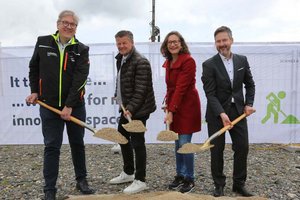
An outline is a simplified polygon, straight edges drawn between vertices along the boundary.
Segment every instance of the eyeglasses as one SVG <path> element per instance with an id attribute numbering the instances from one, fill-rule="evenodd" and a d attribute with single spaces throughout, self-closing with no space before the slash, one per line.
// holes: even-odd
<path id="1" fill-rule="evenodd" d="M 64 27 L 69 27 L 73 29 L 77 27 L 77 24 L 68 22 L 69 21 L 60 21 Z"/>
<path id="2" fill-rule="evenodd" d="M 168 41 L 168 43 L 167 41 L 168 45 L 173 45 L 171 44 L 178 45 L 180 42 L 180 40 L 175 40 L 171 41 Z"/>

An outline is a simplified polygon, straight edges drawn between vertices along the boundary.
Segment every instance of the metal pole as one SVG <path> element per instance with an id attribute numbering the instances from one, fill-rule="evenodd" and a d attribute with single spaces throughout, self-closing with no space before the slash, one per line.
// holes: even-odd
<path id="1" fill-rule="evenodd" d="M 152 0 L 152 21 L 151 25 L 152 29 L 151 34 L 151 42 L 155 42 L 155 0 Z"/>

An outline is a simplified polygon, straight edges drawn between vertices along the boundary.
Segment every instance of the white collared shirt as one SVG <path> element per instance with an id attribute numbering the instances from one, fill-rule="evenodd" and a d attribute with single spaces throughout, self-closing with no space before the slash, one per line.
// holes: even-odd
<path id="1" fill-rule="evenodd" d="M 232 56 L 233 57 L 231 53 L 231 57 L 229 59 L 220 54 L 222 60 L 227 72 L 230 79 L 231 85 L 232 89 L 233 88 L 233 84 L 234 72 L 233 60 Z M 233 96 L 231 102 L 234 103 L 234 99 Z"/>
<path id="2" fill-rule="evenodd" d="M 60 38 L 58 36 L 57 41 L 57 43 L 60 50 L 60 51 L 64 51 L 65 47 L 70 44 L 71 44 L 71 40 L 73 39 L 70 39 L 67 43 L 63 44 L 60 42 Z"/>
<path id="3" fill-rule="evenodd" d="M 229 59 L 220 54 L 222 60 L 227 72 L 231 82 L 231 86 L 233 86 L 234 70 L 233 63 L 232 54 L 231 57 Z"/>

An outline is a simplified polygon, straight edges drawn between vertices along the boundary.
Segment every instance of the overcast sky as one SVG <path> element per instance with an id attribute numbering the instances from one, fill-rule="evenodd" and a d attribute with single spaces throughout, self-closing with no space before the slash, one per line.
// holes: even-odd
<path id="1" fill-rule="evenodd" d="M 227 25 L 232 29 L 235 42 L 300 42 L 300 0 L 156 0 L 156 24 L 161 30 L 161 41 L 169 31 L 176 30 L 181 32 L 187 42 L 213 42 L 213 33 L 216 28 L 222 25 Z M 1 46 L 34 46 L 37 36 L 51 34 L 56 31 L 56 22 L 59 12 L 65 9 L 70 9 L 75 11 L 79 15 L 80 20 L 76 36 L 82 43 L 114 43 L 114 36 L 116 32 L 122 29 L 127 29 L 132 31 L 135 38 L 135 42 L 149 42 L 151 28 L 149 24 L 152 17 L 152 0 L 22 0 L 0 0 L 0 38 Z"/>

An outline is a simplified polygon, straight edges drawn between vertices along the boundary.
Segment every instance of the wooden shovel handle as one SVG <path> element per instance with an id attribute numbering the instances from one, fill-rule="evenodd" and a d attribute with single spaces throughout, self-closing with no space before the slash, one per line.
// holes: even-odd
<path id="1" fill-rule="evenodd" d="M 124 105 L 122 104 L 120 105 L 122 109 L 124 114 L 125 114 L 126 111 Z M 129 115 L 125 115 L 129 122 L 133 121 L 132 120 L 130 116 Z"/>
<path id="2" fill-rule="evenodd" d="M 233 126 L 243 119 L 244 118 L 246 117 L 246 114 L 244 113 L 238 117 L 231 122 L 232 125 Z M 228 130 L 231 126 L 230 125 L 226 125 L 228 126 L 225 126 L 221 129 L 217 132 L 220 132 L 222 133 Z"/>
<path id="3" fill-rule="evenodd" d="M 170 129 L 170 124 L 169 120 L 166 120 L 166 130 L 169 131 Z M 168 115 L 168 110 L 166 109 L 165 113 L 166 111 L 166 115 Z"/>
<path id="4" fill-rule="evenodd" d="M 170 124 L 168 120 L 166 122 L 166 130 L 169 131 L 170 129 Z"/>
<path id="5" fill-rule="evenodd" d="M 208 138 L 206 142 L 210 142 L 211 141 L 215 138 L 219 136 L 229 129 L 231 127 L 230 125 L 226 125 L 228 126 L 225 126 L 221 129 L 212 135 L 212 136 Z M 231 125 L 232 123 L 232 126 L 233 126 L 239 122 L 240 121 L 247 116 L 244 112 L 243 114 L 238 117 L 232 121 Z"/>
<path id="6" fill-rule="evenodd" d="M 96 130 L 84 122 L 72 116 L 71 116 L 70 120 L 75 123 L 81 126 L 86 128 L 95 133 L 96 131 Z M 42 106 L 58 114 L 59 115 L 61 115 L 62 112 L 59 110 L 55 108 L 50 106 L 43 102 L 39 100 L 38 100 L 35 102 Z"/>

